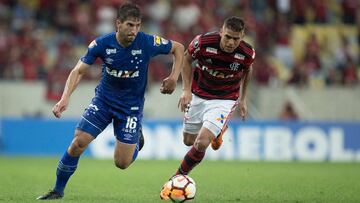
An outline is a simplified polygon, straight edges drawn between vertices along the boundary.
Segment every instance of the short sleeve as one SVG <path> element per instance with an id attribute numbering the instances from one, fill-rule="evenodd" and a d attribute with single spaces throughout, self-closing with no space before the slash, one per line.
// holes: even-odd
<path id="1" fill-rule="evenodd" d="M 198 57 L 198 53 L 200 49 L 201 45 L 200 38 L 201 35 L 197 35 L 192 41 L 189 45 L 187 50 L 190 55 L 191 55 L 193 59 L 196 59 Z"/>
<path id="2" fill-rule="evenodd" d="M 256 56 L 255 51 L 252 47 L 252 51 L 251 56 L 246 59 L 245 63 L 246 67 L 251 67 L 251 66 L 253 63 L 255 59 L 255 54 Z"/>
<path id="3" fill-rule="evenodd" d="M 160 54 L 169 54 L 169 51 L 170 53 L 172 47 L 172 43 L 171 41 L 156 35 L 150 35 L 146 34 L 144 35 L 146 42 L 147 40 L 147 44 L 150 56 L 153 57 Z"/>
<path id="4" fill-rule="evenodd" d="M 87 51 L 87 53 L 83 56 L 82 56 L 80 60 L 85 63 L 89 65 L 92 65 L 95 61 L 100 55 L 100 46 L 98 44 L 97 40 L 93 40 L 89 45 Z"/>

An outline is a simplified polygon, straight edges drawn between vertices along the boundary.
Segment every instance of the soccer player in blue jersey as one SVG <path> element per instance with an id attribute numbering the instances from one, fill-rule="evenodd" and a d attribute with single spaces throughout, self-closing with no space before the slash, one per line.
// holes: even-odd
<path id="1" fill-rule="evenodd" d="M 53 108 L 53 114 L 59 119 L 63 111 L 65 111 L 68 105 L 70 96 L 86 71 L 95 61 L 98 57 L 103 60 L 102 70 L 102 76 L 99 84 L 95 90 L 95 96 L 86 110 L 76 128 L 74 137 L 70 145 L 59 162 L 57 168 L 57 177 L 55 187 L 47 193 L 37 198 L 41 200 L 61 199 L 64 195 L 64 189 L 70 177 L 75 171 L 77 167 L 79 158 L 82 153 L 93 140 L 113 121 L 114 131 L 116 139 L 114 158 L 115 164 L 119 169 L 126 169 L 136 159 L 139 148 L 139 142 L 141 134 L 141 123 L 143 115 L 144 97 L 145 88 L 147 83 L 148 65 L 151 58 L 159 54 L 173 54 L 174 60 L 172 70 L 169 76 L 163 80 L 160 90 L 162 94 L 171 94 L 174 90 L 180 73 L 183 58 L 184 48 L 180 43 L 173 41 L 167 40 L 158 36 L 150 35 L 139 31 L 141 23 L 141 14 L 138 6 L 131 3 L 125 3 L 118 10 L 116 22 L 116 32 L 101 36 L 91 42 L 85 55 L 79 61 L 69 75 L 61 99 Z"/>

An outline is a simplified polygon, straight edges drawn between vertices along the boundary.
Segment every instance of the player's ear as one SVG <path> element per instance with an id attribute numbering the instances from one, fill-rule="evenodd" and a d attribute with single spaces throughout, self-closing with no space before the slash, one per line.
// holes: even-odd
<path id="1" fill-rule="evenodd" d="M 222 38 L 223 34 L 224 28 L 222 27 L 219 32 L 219 33 Z"/>
<path id="2" fill-rule="evenodd" d="M 243 29 L 240 33 L 240 40 L 244 38 L 245 37 L 245 33 Z"/>
<path id="3" fill-rule="evenodd" d="M 121 22 L 119 19 L 116 19 L 115 24 L 116 24 L 116 28 L 118 28 L 120 26 Z"/>

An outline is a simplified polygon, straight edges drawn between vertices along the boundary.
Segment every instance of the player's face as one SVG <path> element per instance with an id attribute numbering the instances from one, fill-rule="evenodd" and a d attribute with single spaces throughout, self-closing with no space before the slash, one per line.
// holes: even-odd
<path id="1" fill-rule="evenodd" d="M 221 39 L 220 44 L 220 48 L 224 51 L 228 53 L 232 53 L 239 45 L 242 39 L 243 39 L 244 33 L 243 31 L 237 32 L 234 31 L 225 27 L 223 27 L 220 32 Z"/>
<path id="2" fill-rule="evenodd" d="M 140 29 L 141 24 L 141 20 L 139 19 L 134 18 L 130 18 L 122 22 L 120 20 L 116 20 L 117 31 L 120 37 L 121 41 L 122 41 L 127 44 L 131 43 L 136 37 L 136 36 Z"/>

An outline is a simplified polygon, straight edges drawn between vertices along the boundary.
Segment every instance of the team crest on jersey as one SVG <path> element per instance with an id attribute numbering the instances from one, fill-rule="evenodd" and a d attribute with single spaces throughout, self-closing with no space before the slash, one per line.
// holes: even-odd
<path id="1" fill-rule="evenodd" d="M 106 53 L 109 55 L 112 54 L 116 54 L 116 48 L 112 48 L 114 49 L 106 49 Z"/>
<path id="2" fill-rule="evenodd" d="M 92 47 L 97 46 L 97 44 L 95 40 L 94 40 L 89 44 L 88 48 L 94 48 Z"/>
<path id="3" fill-rule="evenodd" d="M 217 49 L 216 48 L 208 47 L 206 48 L 206 52 L 213 53 L 213 54 L 217 54 Z"/>
<path id="4" fill-rule="evenodd" d="M 241 54 L 237 53 L 234 55 L 234 58 L 242 60 L 246 57 L 245 56 Z"/>
<path id="5" fill-rule="evenodd" d="M 227 117 L 222 114 L 221 114 L 219 118 L 217 118 L 215 119 L 223 124 Z"/>
<path id="6" fill-rule="evenodd" d="M 236 62 L 230 64 L 230 69 L 233 71 L 237 71 L 239 68 L 240 64 Z"/>

